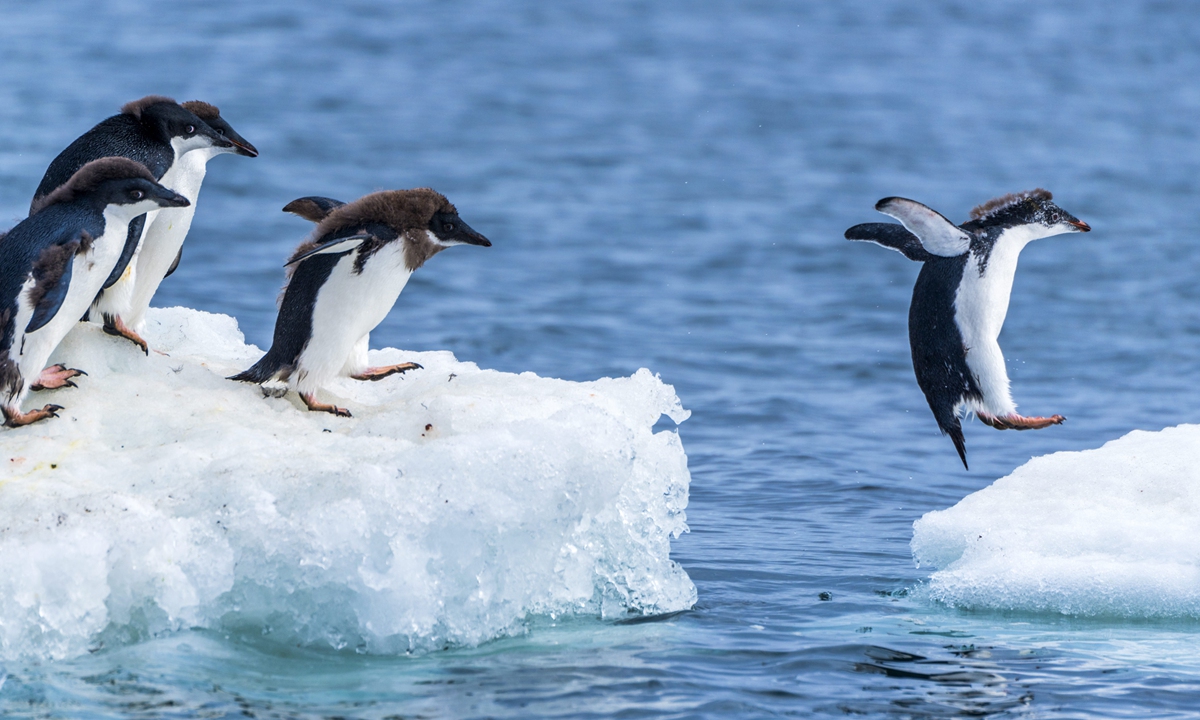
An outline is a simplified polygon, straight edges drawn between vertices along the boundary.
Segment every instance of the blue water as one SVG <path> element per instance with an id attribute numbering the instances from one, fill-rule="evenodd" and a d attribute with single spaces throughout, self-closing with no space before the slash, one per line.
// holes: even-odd
<path id="1" fill-rule="evenodd" d="M 282 261 L 308 228 L 277 210 L 294 197 L 320 193 L 348 200 L 375 189 L 429 185 L 444 192 L 495 247 L 453 249 L 423 267 L 372 340 L 378 346 L 450 350 L 485 367 L 581 380 L 651 368 L 672 384 L 694 416 L 679 428 L 693 477 L 687 533 L 672 547 L 700 592 L 694 610 L 654 622 L 621 625 L 589 618 L 530 618 L 524 635 L 416 657 L 359 656 L 280 647 L 247 636 L 187 631 L 56 663 L 9 663 L 1 669 L 0 710 L 10 717 L 625 717 L 812 716 L 1193 717 L 1200 702 L 1200 629 L 1194 624 L 959 612 L 921 599 L 922 570 L 910 560 L 911 523 L 927 511 L 948 507 L 1039 453 L 1095 447 L 1128 431 L 1200 421 L 1200 243 L 1200 137 L 1200 15 L 1190 2 L 615 2 L 210 3 L 59 2 L 6 8 L 0 28 L 0 218 L 20 219 L 47 163 L 71 140 L 126 101 L 151 92 L 213 102 L 262 157 L 214 159 L 180 268 L 155 301 L 236 315 L 250 342 L 269 344 Z M 882 219 L 870 208 L 883 195 L 915 197 L 957 220 L 990 196 L 1041 186 L 1095 231 L 1036 242 L 1024 252 L 1002 341 L 1021 410 L 1069 417 L 1065 426 L 1019 435 L 968 425 L 969 473 L 937 429 L 911 374 L 906 335 L 907 301 L 918 267 L 895 253 L 841 239 L 846 226 Z"/>

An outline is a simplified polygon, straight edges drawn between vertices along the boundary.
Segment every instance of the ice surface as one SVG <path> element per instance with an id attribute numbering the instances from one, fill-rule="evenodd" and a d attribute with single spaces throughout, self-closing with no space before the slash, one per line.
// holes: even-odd
<path id="1" fill-rule="evenodd" d="M 32 402 L 66 405 L 59 418 L 0 435 L 0 658 L 74 656 L 100 646 L 184 627 L 257 632 L 287 642 L 388 654 L 478 643 L 519 630 L 529 614 L 614 616 L 671 612 L 691 607 L 697 595 L 691 580 L 669 557 L 669 541 L 684 531 L 689 478 L 684 451 L 676 432 L 651 432 L 662 413 L 681 423 L 688 415 L 671 389 L 644 368 L 630 377 L 581 383 L 483 370 L 446 352 L 372 351 L 373 364 L 416 361 L 426 369 L 372 383 L 339 380 L 329 395 L 355 412 L 352 420 L 304 410 L 295 397 L 265 399 L 257 386 L 224 380 L 258 358 L 230 317 L 176 308 L 150 311 L 145 335 L 151 346 L 170 354 L 145 356 L 129 343 L 82 324 L 51 359 L 88 371 L 78 388 L 33 394 Z"/>
<path id="2" fill-rule="evenodd" d="M 1094 616 L 1103 615 L 1137 618 L 1200 618 L 1200 426 L 1188 425 L 1155 432 L 1135 431 L 1098 449 L 1081 452 L 1063 452 L 1037 458 L 947 510 L 930 512 L 915 523 L 911 548 L 918 564 L 942 568 L 931 576 L 929 589 L 934 598 L 954 606 Z"/>

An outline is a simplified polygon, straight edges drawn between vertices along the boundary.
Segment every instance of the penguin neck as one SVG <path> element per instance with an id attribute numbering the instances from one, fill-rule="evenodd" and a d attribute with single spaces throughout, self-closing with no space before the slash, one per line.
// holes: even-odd
<path id="1" fill-rule="evenodd" d="M 184 196 L 194 205 L 198 197 L 199 191 L 205 177 L 207 161 L 224 151 L 224 149 L 210 146 L 193 149 L 184 149 L 181 153 L 174 140 L 173 145 L 176 149 L 176 159 L 160 180 L 161 184 Z"/>

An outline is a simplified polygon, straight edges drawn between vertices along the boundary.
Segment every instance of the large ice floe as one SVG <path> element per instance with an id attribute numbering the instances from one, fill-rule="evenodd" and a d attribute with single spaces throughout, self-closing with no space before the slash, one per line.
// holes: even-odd
<path id="1" fill-rule="evenodd" d="M 424 369 L 374 383 L 340 380 L 329 392 L 354 418 L 307 412 L 295 397 L 265 398 L 258 387 L 224 380 L 258 358 L 230 317 L 176 308 L 151 311 L 145 335 L 154 351 L 147 358 L 129 343 L 82 324 L 51 359 L 89 372 L 78 388 L 36 393 L 30 401 L 66 405 L 58 419 L 0 433 L 0 658 L 60 658 L 166 631 L 194 627 L 257 633 L 285 642 L 377 653 L 402 653 L 478 643 L 520 630 L 529 616 L 577 614 L 609 618 L 679 611 L 695 603 L 695 586 L 669 555 L 669 541 L 684 531 L 689 474 L 678 433 L 652 429 L 663 413 L 679 423 L 688 416 L 671 388 L 644 369 L 627 378 L 574 382 L 482 370 L 445 352 L 371 351 L 374 365 L 416 360 Z"/>
<path id="2" fill-rule="evenodd" d="M 935 599 L 956 607 L 1131 618 L 1200 619 L 1200 426 L 1190 425 L 1153 432 L 1136 431 L 1091 451 L 1057 453 L 1037 458 L 946 510 L 928 513 L 915 523 L 911 549 L 918 565 L 941 568 L 930 576 L 928 590 Z"/>

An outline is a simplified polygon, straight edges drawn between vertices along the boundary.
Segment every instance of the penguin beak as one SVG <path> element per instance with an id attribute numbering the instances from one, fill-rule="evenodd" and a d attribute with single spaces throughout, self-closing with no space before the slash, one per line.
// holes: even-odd
<path id="1" fill-rule="evenodd" d="M 1091 229 L 1089 225 L 1085 222 L 1080 220 L 1069 220 L 1068 223 L 1073 226 L 1077 228 L 1081 232 L 1089 232 Z"/>
<path id="2" fill-rule="evenodd" d="M 156 202 L 163 207 L 186 207 L 190 205 L 189 201 L 186 197 L 174 192 L 167 188 L 163 187 L 157 194 Z"/>
<path id="3" fill-rule="evenodd" d="M 457 239 L 464 243 L 485 247 L 489 247 L 493 244 L 488 239 L 479 233 L 472 230 L 461 233 Z"/>
<path id="4" fill-rule="evenodd" d="M 225 138 L 230 141 L 237 154 L 253 158 L 258 156 L 259 153 L 255 147 L 243 138 L 237 135 L 229 135 Z"/>

